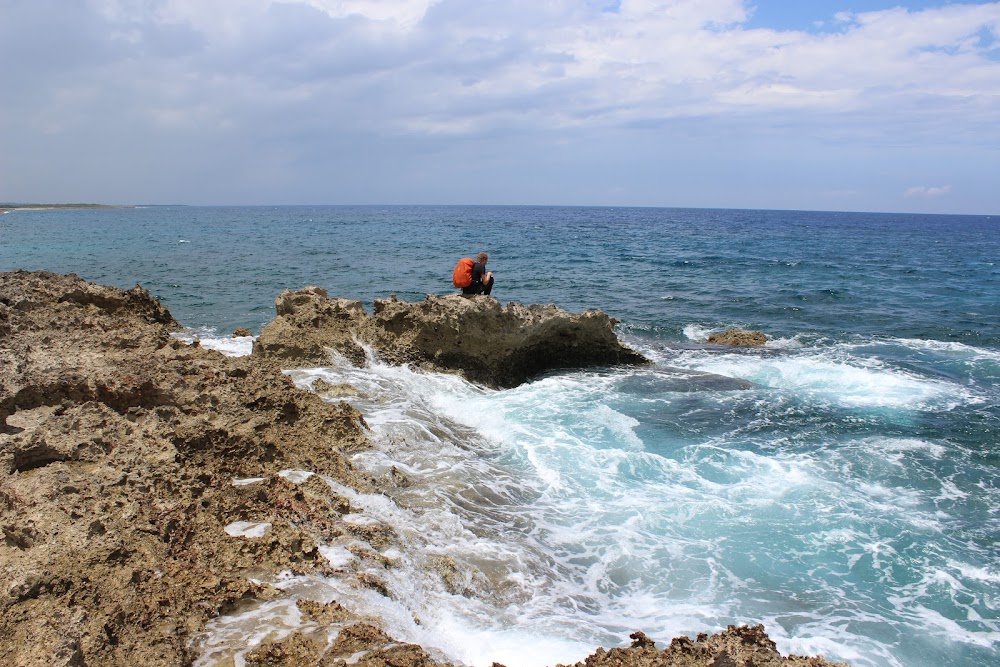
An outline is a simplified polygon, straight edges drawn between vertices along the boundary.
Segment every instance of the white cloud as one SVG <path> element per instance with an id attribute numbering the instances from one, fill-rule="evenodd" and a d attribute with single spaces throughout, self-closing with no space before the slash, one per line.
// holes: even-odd
<path id="1" fill-rule="evenodd" d="M 860 152 L 950 146 L 1000 147 L 1000 65 L 995 41 L 1000 33 L 1000 3 L 948 4 L 922 11 L 840 12 L 829 26 L 812 32 L 746 28 L 752 2 L 737 0 L 625 0 L 612 12 L 602 2 L 515 0 L 485 3 L 478 0 L 91 0 L 69 4 L 56 0 L 0 4 L 0 61 L 18 66 L 0 68 L 0 87 L 19 92 L 0 106 L 0 143 L 33 152 L 49 137 L 61 138 L 62 148 L 50 144 L 54 163 L 73 165 L 57 152 L 108 150 L 114 145 L 199 149 L 201 158 L 226 164 L 229 146 L 257 147 L 262 155 L 272 149 L 292 175 L 332 146 L 374 146 L 373 142 L 423 142 L 421 151 L 474 141 L 485 152 L 492 141 L 558 146 L 589 142 L 587 135 L 622 133 L 648 144 L 670 141 L 671 133 L 691 132 L 716 142 L 721 155 L 731 139 L 750 132 L 766 141 L 851 146 Z M 0 163 L 0 184 L 21 179 L 13 165 Z"/>
<path id="2" fill-rule="evenodd" d="M 307 3 L 328 13 L 331 17 L 338 18 L 357 16 L 370 20 L 391 22 L 405 28 L 412 28 L 424 17 L 427 11 L 432 5 L 437 4 L 436 0 L 383 0 L 376 2 L 368 0 L 306 0 Z"/>
<path id="3" fill-rule="evenodd" d="M 909 198 L 936 198 L 951 194 L 952 188 L 949 184 L 944 186 L 936 186 L 932 187 L 924 186 L 916 186 L 908 188 L 904 193 L 904 197 Z"/>
<path id="4" fill-rule="evenodd" d="M 183 88 L 225 106 L 234 89 L 253 90 L 294 103 L 357 102 L 368 113 L 343 119 L 362 126 L 372 121 L 405 130 L 451 122 L 472 132 L 488 130 L 504 107 L 528 114 L 536 128 L 605 125 L 705 114 L 796 112 L 810 109 L 833 113 L 868 111 L 921 121 L 937 129 L 941 124 L 924 116 L 930 106 L 949 114 L 970 113 L 963 121 L 987 128 L 999 118 L 1000 64 L 979 41 L 981 32 L 1000 33 L 1000 4 L 954 5 L 914 13 L 901 9 L 839 16 L 843 27 L 829 34 L 744 29 L 748 5 L 738 0 L 623 0 L 617 13 L 569 1 L 496 3 L 393 0 L 246 0 L 205 3 L 192 0 L 162 0 L 143 3 L 94 0 L 104 22 L 102 38 L 119 54 L 107 67 L 81 71 L 66 61 L 75 81 L 110 88 L 112 74 L 128 88 L 154 79 L 168 88 Z M 180 94 L 178 104 L 189 105 L 188 95 Z M 286 99 L 287 90 L 298 87 L 298 94 Z M 354 76 L 370 78 L 359 85 Z"/>

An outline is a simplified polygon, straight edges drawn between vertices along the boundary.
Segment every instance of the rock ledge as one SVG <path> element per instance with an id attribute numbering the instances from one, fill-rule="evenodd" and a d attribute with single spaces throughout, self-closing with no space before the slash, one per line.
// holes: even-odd
<path id="1" fill-rule="evenodd" d="M 429 296 L 421 303 L 408 303 L 393 298 L 375 301 L 373 315 L 366 315 L 359 300 L 329 299 L 324 289 L 313 286 L 300 290 L 283 292 L 276 300 L 277 317 L 264 328 L 254 347 L 254 355 L 277 359 L 283 364 L 304 365 L 329 363 L 331 350 L 343 355 L 358 365 L 364 362 L 363 344 L 372 347 L 385 362 L 407 364 L 434 370 L 459 372 L 471 381 L 495 387 L 513 387 L 550 370 L 599 366 L 649 364 L 646 358 L 620 343 L 613 328 L 618 322 L 598 309 L 574 315 L 553 305 L 528 305 L 510 303 L 505 307 L 492 297 Z"/>
<path id="2" fill-rule="evenodd" d="M 710 335 L 706 341 L 711 344 L 741 347 L 761 347 L 767 343 L 768 338 L 763 332 L 748 330 L 731 329 L 720 333 Z"/>

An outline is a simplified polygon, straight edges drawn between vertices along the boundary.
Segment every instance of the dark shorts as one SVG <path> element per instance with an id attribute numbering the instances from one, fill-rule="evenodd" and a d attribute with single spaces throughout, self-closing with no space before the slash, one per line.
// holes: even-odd
<path id="1" fill-rule="evenodd" d="M 478 281 L 473 282 L 471 285 L 462 289 L 462 293 L 465 295 L 477 295 L 481 294 L 486 295 L 490 295 L 494 282 L 494 280 L 491 276 L 486 283 Z"/>

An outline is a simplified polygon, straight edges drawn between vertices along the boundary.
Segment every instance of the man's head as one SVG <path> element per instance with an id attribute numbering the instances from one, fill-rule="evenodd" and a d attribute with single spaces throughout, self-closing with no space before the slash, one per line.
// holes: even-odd
<path id="1" fill-rule="evenodd" d="M 484 265 L 488 262 L 488 254 L 485 252 L 480 252 L 477 256 L 477 262 Z"/>

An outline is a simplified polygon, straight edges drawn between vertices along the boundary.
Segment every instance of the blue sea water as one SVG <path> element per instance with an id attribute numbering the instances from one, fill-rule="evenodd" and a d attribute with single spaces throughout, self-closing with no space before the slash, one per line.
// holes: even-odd
<path id="1" fill-rule="evenodd" d="M 367 416 L 374 447 L 355 462 L 378 475 L 398 467 L 415 482 L 388 497 L 352 497 L 352 505 L 392 525 L 408 544 L 385 573 L 393 599 L 354 590 L 342 582 L 284 582 L 291 591 L 323 588 L 345 604 L 382 615 L 398 638 L 421 643 L 467 664 L 549 665 L 582 659 L 597 646 L 621 645 L 635 629 L 662 643 L 676 635 L 715 631 L 733 622 L 763 622 L 783 653 L 821 654 L 856 665 L 922 667 L 1000 664 L 1000 217 L 720 210 L 484 206 L 480 207 L 164 207 L 14 212 L 0 216 L 0 270 L 47 269 L 122 287 L 143 284 L 204 342 L 218 344 L 238 325 L 256 332 L 274 316 L 273 299 L 283 289 L 316 284 L 336 296 L 372 301 L 393 294 L 410 301 L 453 292 L 449 279 L 456 258 L 487 249 L 501 302 L 554 303 L 574 312 L 597 307 L 620 319 L 621 338 L 656 362 L 651 368 L 561 371 L 508 391 L 487 390 L 459 379 L 372 363 L 359 369 L 334 358 L 328 367 L 289 372 L 302 387 L 319 377 L 358 388 L 348 399 Z M 202 647 L 208 657 L 251 643 L 262 627 L 295 625 L 289 609 L 267 605 L 252 618 L 222 619 Z M 730 350 L 704 345 L 707 334 L 732 327 L 761 329 L 772 339 L 763 350 Z M 430 565 L 444 557 L 457 564 L 462 582 L 445 585 Z"/>

